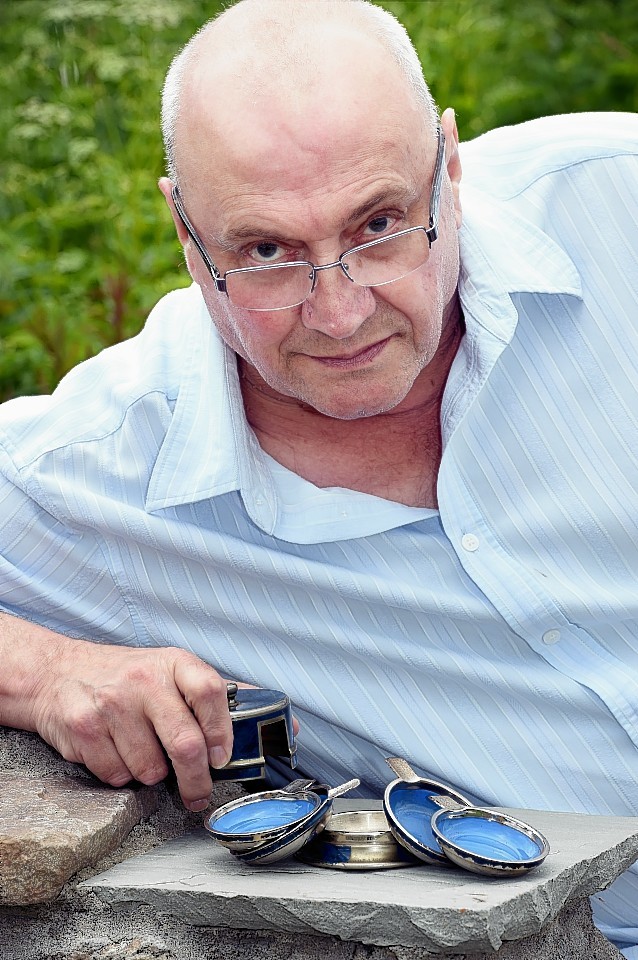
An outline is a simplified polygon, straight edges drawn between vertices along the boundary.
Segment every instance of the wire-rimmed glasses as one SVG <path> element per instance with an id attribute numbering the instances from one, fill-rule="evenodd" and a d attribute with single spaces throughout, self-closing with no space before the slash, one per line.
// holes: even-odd
<path id="1" fill-rule="evenodd" d="M 414 226 L 358 245 L 346 251 L 335 262 L 319 265 L 303 260 L 230 269 L 222 275 L 211 259 L 202 241 L 187 215 L 177 185 L 172 186 L 172 195 L 176 210 L 185 228 L 200 254 L 214 281 L 218 292 L 226 294 L 231 302 L 239 308 L 256 311 L 273 311 L 299 306 L 314 290 L 318 272 L 339 266 L 349 281 L 365 287 L 379 287 L 403 278 L 421 267 L 427 261 L 432 243 L 437 239 L 445 137 L 439 125 L 437 132 L 438 146 L 430 197 L 428 226 Z"/>

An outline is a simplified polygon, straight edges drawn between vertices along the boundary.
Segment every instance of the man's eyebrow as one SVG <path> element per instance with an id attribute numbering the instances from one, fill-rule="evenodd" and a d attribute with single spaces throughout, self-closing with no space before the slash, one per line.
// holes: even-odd
<path id="1" fill-rule="evenodd" d="M 388 189 L 380 191 L 353 210 L 349 216 L 341 221 L 342 228 L 348 227 L 376 209 L 393 205 L 409 207 L 415 202 L 422 193 L 422 189 L 415 185 L 411 187 L 407 185 L 404 187 Z"/>
<path id="2" fill-rule="evenodd" d="M 253 240 L 262 240 L 282 241 L 288 239 L 278 234 L 276 230 L 270 230 L 248 226 L 228 230 L 221 236 L 210 236 L 221 249 L 232 249 L 238 242 L 250 239 Z"/>
<path id="3" fill-rule="evenodd" d="M 418 185 L 410 186 L 381 190 L 361 204 L 340 221 L 340 228 L 344 229 L 361 219 L 376 209 L 393 205 L 404 207 L 409 207 L 420 197 L 422 190 Z M 221 248 L 231 250 L 237 243 L 247 240 L 262 240 L 289 242 L 292 238 L 285 236 L 275 228 L 271 230 L 247 225 L 229 229 L 221 236 L 213 236 L 209 237 Z"/>

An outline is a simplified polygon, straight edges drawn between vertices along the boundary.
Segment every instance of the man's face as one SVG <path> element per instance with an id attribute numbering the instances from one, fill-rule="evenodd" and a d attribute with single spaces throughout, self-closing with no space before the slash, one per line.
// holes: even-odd
<path id="1" fill-rule="evenodd" d="M 185 126 L 193 140 L 183 152 L 188 165 L 183 190 L 185 206 L 219 271 L 282 260 L 308 260 L 316 264 L 331 263 L 352 246 L 411 226 L 426 225 L 437 146 L 435 137 L 422 121 L 402 80 L 389 70 L 377 77 L 368 57 L 363 64 L 340 71 L 340 95 L 324 97 L 310 109 L 307 94 L 277 101 L 268 98 L 254 108 L 230 102 L 191 106 L 205 115 Z M 349 281 L 338 267 L 318 274 L 315 290 L 301 306 L 266 313 L 240 309 L 218 292 L 197 252 L 186 239 L 185 248 L 192 275 L 200 285 L 210 313 L 223 338 L 264 381 L 279 394 L 298 399 L 329 416 L 344 419 L 375 415 L 396 407 L 404 400 L 437 350 L 458 277 L 457 213 L 446 177 L 442 195 L 439 236 L 425 265 L 405 278 L 380 287 L 364 288 Z M 201 132 L 212 119 L 216 132 L 202 153 Z M 444 122 L 449 143 L 454 144 L 453 117 Z"/>

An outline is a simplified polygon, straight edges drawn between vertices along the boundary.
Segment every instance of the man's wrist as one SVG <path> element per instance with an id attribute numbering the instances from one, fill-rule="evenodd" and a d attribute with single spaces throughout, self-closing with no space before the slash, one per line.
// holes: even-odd
<path id="1" fill-rule="evenodd" d="M 79 642 L 34 623 L 6 614 L 0 614 L 0 657 L 3 667 L 0 673 L 0 725 L 33 731 L 38 731 L 38 703 L 44 695 L 44 689 L 58 669 L 72 657 L 72 650 Z"/>

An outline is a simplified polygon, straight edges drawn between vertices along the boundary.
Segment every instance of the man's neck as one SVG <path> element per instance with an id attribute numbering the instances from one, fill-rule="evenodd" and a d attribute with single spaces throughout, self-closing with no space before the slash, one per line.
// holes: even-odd
<path id="1" fill-rule="evenodd" d="M 328 417 L 296 399 L 282 395 L 268 386 L 253 367 L 240 359 L 239 366 L 242 392 L 247 418 L 263 449 L 281 464 L 319 487 L 344 487 L 414 506 L 437 507 L 436 485 L 441 457 L 440 407 L 447 376 L 464 331 L 461 312 L 448 324 L 436 354 L 419 376 L 405 399 L 395 408 L 385 413 L 353 420 L 344 420 Z"/>

